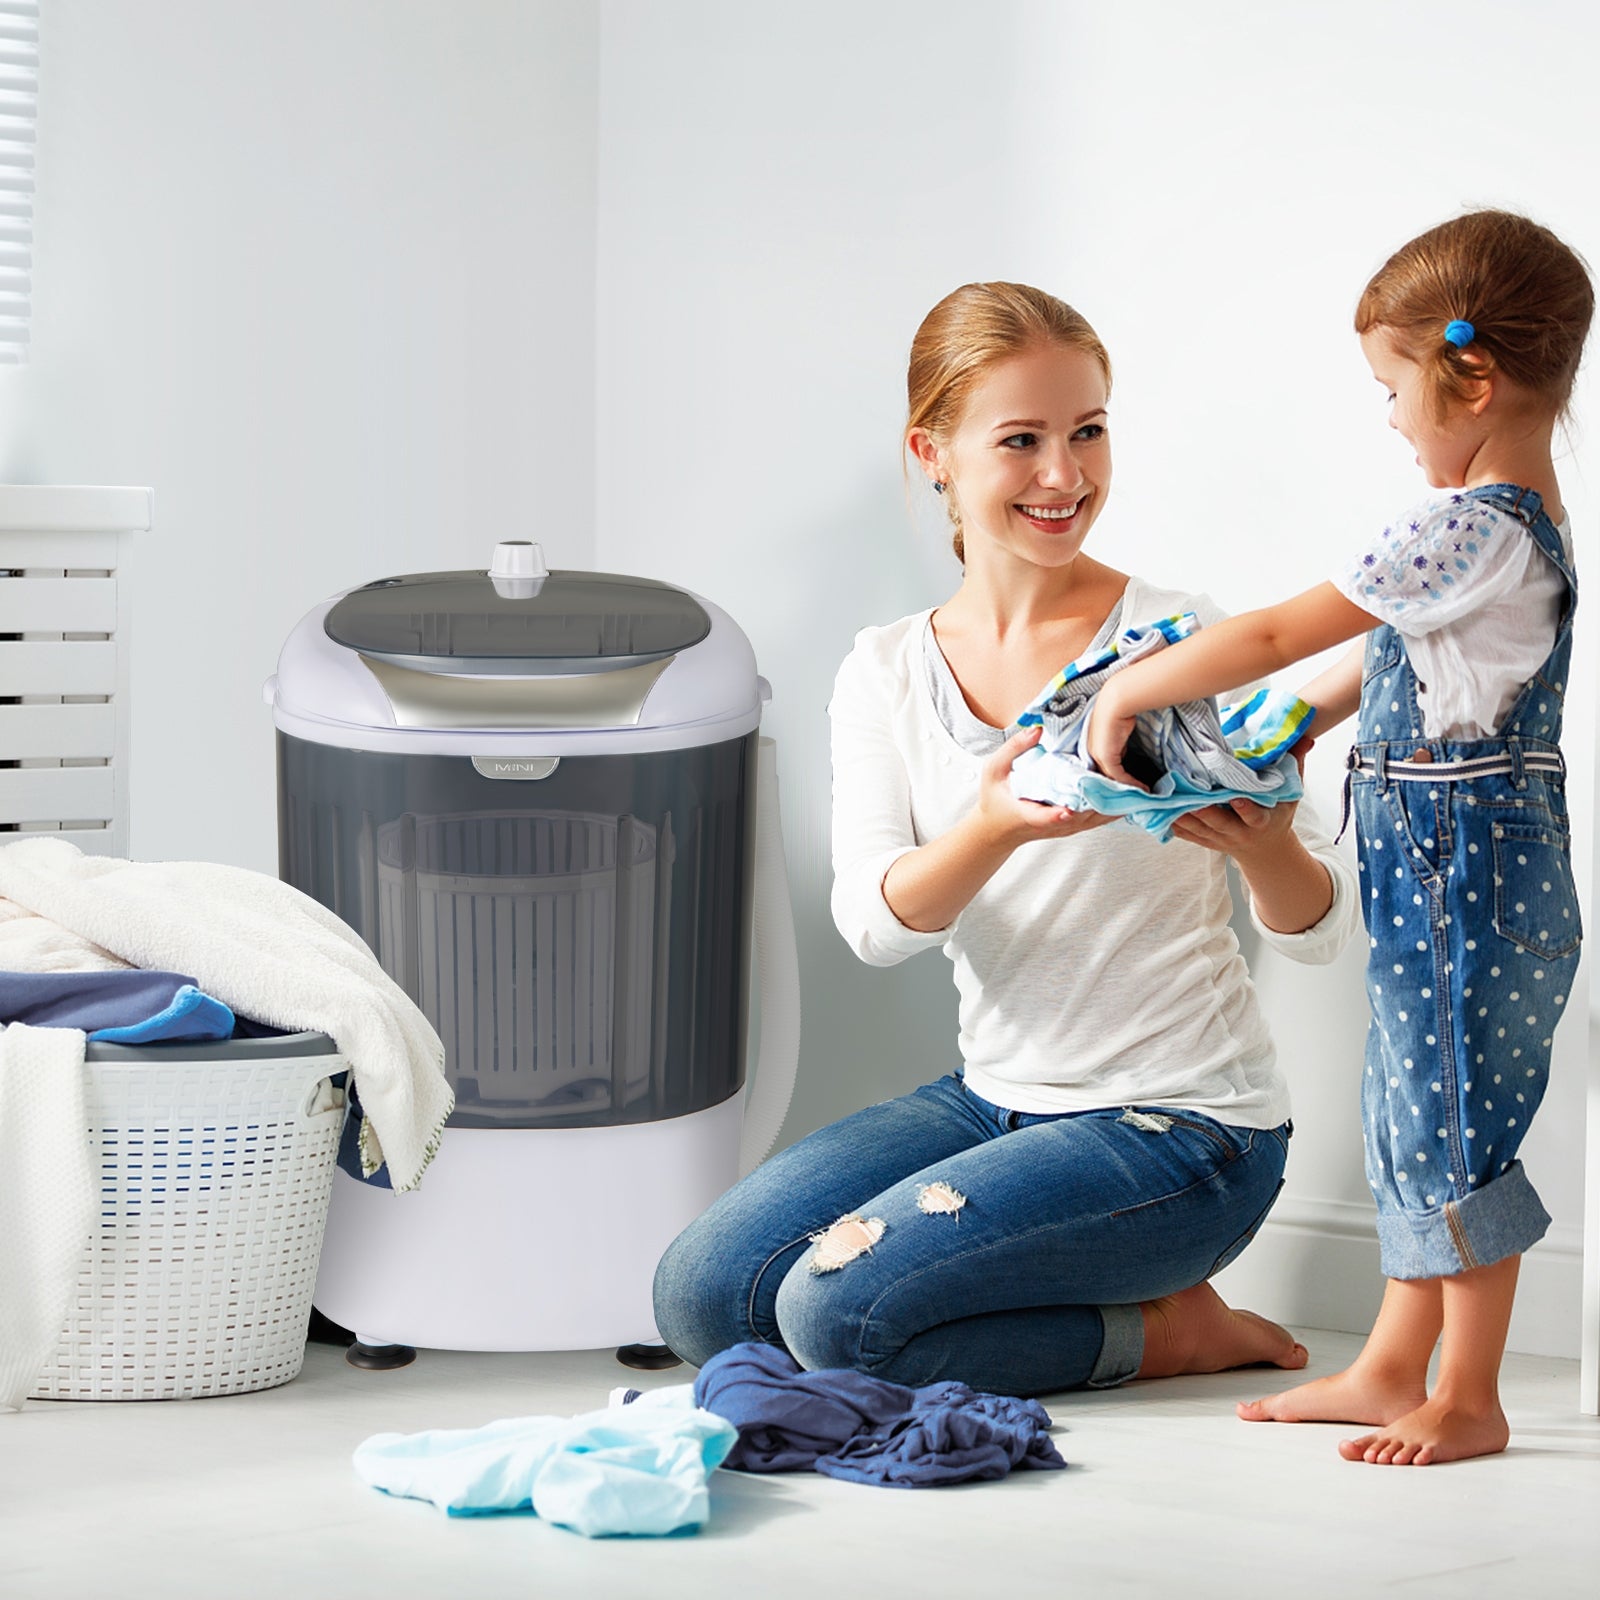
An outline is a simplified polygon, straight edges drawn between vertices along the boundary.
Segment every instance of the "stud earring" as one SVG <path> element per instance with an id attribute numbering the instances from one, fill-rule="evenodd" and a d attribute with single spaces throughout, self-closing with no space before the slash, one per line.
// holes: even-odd
<path id="1" fill-rule="evenodd" d="M 935 492 L 942 495 L 946 491 L 947 483 L 942 480 L 935 480 L 932 485 Z"/>

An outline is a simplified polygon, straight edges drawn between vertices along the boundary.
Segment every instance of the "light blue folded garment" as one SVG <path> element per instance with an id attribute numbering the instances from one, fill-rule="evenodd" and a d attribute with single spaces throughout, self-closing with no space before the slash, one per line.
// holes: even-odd
<path id="1" fill-rule="evenodd" d="M 226 1004 L 192 985 L 183 985 L 165 1009 L 153 1016 L 131 1024 L 98 1029 L 86 1036 L 92 1040 L 134 1044 L 162 1041 L 210 1041 L 231 1038 L 235 1028 L 235 1014 Z"/>
<path id="2" fill-rule="evenodd" d="M 586 1413 L 570 1418 L 540 1416 L 501 1420 L 477 1429 L 376 1434 L 357 1447 L 353 1458 L 356 1471 L 369 1484 L 391 1494 L 426 1500 L 453 1516 L 527 1511 L 589 1537 L 616 1535 L 662 1535 L 698 1528 L 709 1517 L 708 1475 L 723 1461 L 739 1437 L 731 1424 L 706 1411 L 628 1407 Z"/>
<path id="3" fill-rule="evenodd" d="M 1264 690 L 1219 712 L 1213 699 L 1204 699 L 1139 714 L 1125 765 L 1149 785 L 1148 790 L 1111 780 L 1095 767 L 1083 743 L 1090 714 L 1101 687 L 1113 674 L 1197 630 L 1199 623 L 1192 612 L 1124 630 L 1112 644 L 1067 664 L 1018 718 L 1019 726 L 1041 725 L 1042 739 L 1013 763 L 1010 786 L 1017 798 L 1120 817 L 1165 843 L 1180 816 L 1241 797 L 1267 807 L 1300 799 L 1304 788 L 1291 749 L 1308 731 L 1315 710 L 1295 696 Z"/>

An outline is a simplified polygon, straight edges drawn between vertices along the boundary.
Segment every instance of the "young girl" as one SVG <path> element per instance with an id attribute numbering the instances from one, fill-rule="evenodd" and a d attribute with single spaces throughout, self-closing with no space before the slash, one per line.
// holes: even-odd
<path id="1" fill-rule="evenodd" d="M 1518 215 L 1481 210 L 1434 228 L 1397 251 L 1368 284 L 1355 314 L 1363 351 L 1431 487 L 1448 492 L 1406 512 L 1356 550 L 1332 579 L 1291 600 L 1220 624 L 1107 681 L 1090 723 L 1088 751 L 1107 774 L 1130 782 L 1120 762 L 1138 712 L 1220 691 L 1363 634 L 1366 644 L 1301 692 L 1317 707 L 1316 733 L 1360 709 L 1346 784 L 1358 833 L 1371 1010 L 1363 1091 L 1367 1175 L 1376 1199 L 1386 1298 L 1364 1349 L 1349 1370 L 1239 1408 L 1246 1420 L 1342 1420 L 1377 1429 L 1340 1447 L 1347 1460 L 1416 1465 L 1502 1451 L 1510 1435 L 1496 1387 L 1521 1256 L 1550 1222 L 1516 1154 L 1547 1081 L 1553 1030 L 1568 996 L 1580 939 L 1559 743 L 1575 593 L 1570 537 L 1552 461 L 1552 433 L 1567 409 L 1594 302 L 1585 264 L 1551 232 Z M 1430 1396 L 1427 1366 L 1442 1331 L 1441 1367 Z"/>
<path id="2" fill-rule="evenodd" d="M 783 1149 L 720 1199 L 669 1248 L 656 1274 L 656 1325 L 672 1350 L 696 1364 L 742 1340 L 782 1344 L 807 1369 L 849 1367 L 913 1386 L 953 1378 L 993 1392 L 1031 1394 L 1263 1362 L 1298 1369 L 1307 1354 L 1283 1328 L 1225 1304 L 1207 1280 L 1248 1244 L 1277 1195 L 1291 1134 L 1284 1080 L 1232 929 L 1224 856 L 1238 861 L 1261 937 L 1298 961 L 1330 960 L 1355 924 L 1356 879 L 1305 807 L 1217 806 L 1181 819 L 1170 845 L 1096 815 L 1017 800 L 1008 786 L 1011 763 L 1040 737 L 1016 719 L 1059 666 L 1126 628 L 1193 608 L 1215 621 L 1209 601 L 1153 586 L 1090 555 L 1084 546 L 1111 494 L 1110 359 L 1092 327 L 1069 305 L 1026 285 L 981 282 L 954 291 L 926 316 L 911 346 L 906 444 L 951 518 L 963 579 L 945 603 L 861 632 L 838 674 L 832 699 L 834 919 L 853 950 L 875 967 L 940 950 L 959 990 L 959 1040 L 920 1089 L 859 1111 Z"/>

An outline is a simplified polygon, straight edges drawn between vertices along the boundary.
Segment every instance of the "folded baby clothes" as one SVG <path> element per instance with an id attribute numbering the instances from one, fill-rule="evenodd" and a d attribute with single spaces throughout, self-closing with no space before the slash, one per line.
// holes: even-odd
<path id="1" fill-rule="evenodd" d="M 426 1500 L 453 1516 L 527 1511 L 589 1537 L 624 1534 L 661 1535 L 700 1527 L 709 1517 L 708 1476 L 723 1460 L 738 1438 L 731 1424 L 702 1410 L 631 1407 L 590 1412 L 571 1418 L 540 1416 L 502 1420 L 471 1430 L 432 1430 L 408 1435 L 388 1433 L 368 1437 L 354 1452 L 355 1471 L 368 1483 L 386 1493 Z"/>
<path id="2" fill-rule="evenodd" d="M 740 1437 L 724 1464 L 730 1468 L 760 1473 L 812 1469 L 833 1477 L 894 1487 L 923 1487 L 1004 1477 L 1012 1468 L 1060 1468 L 1067 1465 L 1047 1433 L 1052 1419 L 1037 1401 L 978 1393 L 962 1382 L 947 1381 L 915 1389 L 842 1368 L 805 1372 L 784 1349 L 748 1341 L 710 1358 L 693 1385 L 693 1402 L 735 1424 Z"/>
<path id="3" fill-rule="evenodd" d="M 1191 634 L 1200 626 L 1193 612 L 1126 629 L 1110 644 L 1075 660 L 1058 673 L 1018 718 L 1019 727 L 1041 726 L 1041 740 L 1013 763 L 1010 786 L 1018 798 L 1121 817 L 1165 842 L 1176 819 L 1190 812 L 1241 797 L 1267 807 L 1301 798 L 1303 786 L 1290 750 L 1309 729 L 1314 708 L 1293 696 L 1262 690 L 1220 712 L 1210 698 L 1140 713 L 1123 763 L 1148 789 L 1111 780 L 1095 768 L 1083 741 L 1099 689 L 1118 671 Z"/>
<path id="4" fill-rule="evenodd" d="M 1259 769 L 1269 766 L 1295 747 L 1309 731 L 1316 709 L 1297 696 L 1279 691 L 1260 689 L 1243 701 L 1222 707 L 1220 714 L 1220 730 L 1235 757 L 1248 768 Z"/>
<path id="5" fill-rule="evenodd" d="M 200 990 L 189 976 L 175 973 L 128 968 L 119 970 L 78 972 L 0 972 L 0 1023 L 20 1022 L 30 1026 L 80 1029 L 92 1040 L 134 1044 L 161 1041 L 205 1041 L 231 1037 L 236 1018 L 229 1007 Z"/>

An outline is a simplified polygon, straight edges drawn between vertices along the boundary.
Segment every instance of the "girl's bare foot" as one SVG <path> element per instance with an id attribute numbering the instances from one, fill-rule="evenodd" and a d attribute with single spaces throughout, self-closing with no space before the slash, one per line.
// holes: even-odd
<path id="1" fill-rule="evenodd" d="M 1504 1451 L 1509 1441 L 1509 1424 L 1497 1401 L 1487 1410 L 1464 1410 L 1434 1396 L 1370 1435 L 1341 1442 L 1339 1450 L 1344 1459 L 1384 1465 L 1428 1465 Z"/>
<path id="2" fill-rule="evenodd" d="M 1145 1355 L 1137 1376 L 1158 1377 L 1189 1373 L 1210 1373 L 1248 1365 L 1269 1364 L 1293 1370 L 1305 1366 L 1309 1353 L 1284 1328 L 1253 1313 L 1229 1308 L 1208 1282 L 1141 1305 L 1145 1336 Z"/>
<path id="3" fill-rule="evenodd" d="M 1237 1405 L 1237 1416 L 1251 1422 L 1353 1422 L 1377 1427 L 1391 1423 L 1421 1407 L 1427 1398 L 1424 1376 L 1402 1376 L 1366 1368 L 1359 1360 L 1344 1371 L 1261 1399 Z"/>

